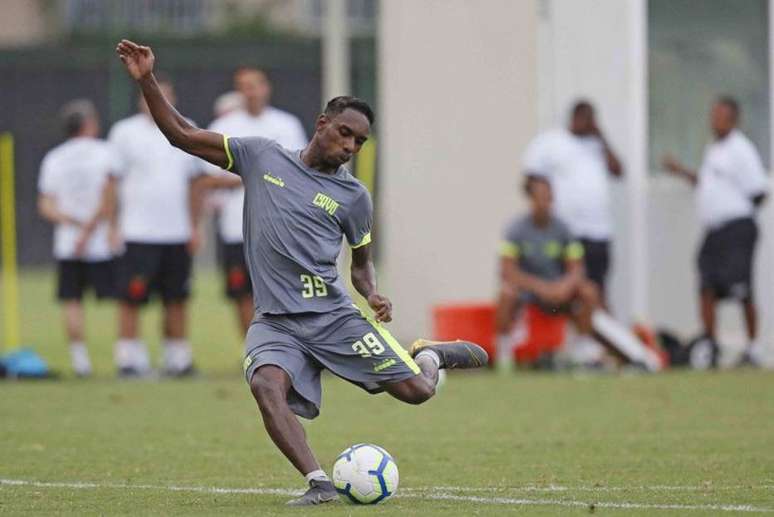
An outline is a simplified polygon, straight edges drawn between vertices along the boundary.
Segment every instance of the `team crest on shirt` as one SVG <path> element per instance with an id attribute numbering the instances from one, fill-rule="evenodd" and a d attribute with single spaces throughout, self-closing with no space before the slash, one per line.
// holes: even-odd
<path id="1" fill-rule="evenodd" d="M 339 207 L 339 203 L 327 195 L 322 193 L 317 193 L 313 200 L 313 204 L 321 208 L 331 216 L 333 216 Z"/>

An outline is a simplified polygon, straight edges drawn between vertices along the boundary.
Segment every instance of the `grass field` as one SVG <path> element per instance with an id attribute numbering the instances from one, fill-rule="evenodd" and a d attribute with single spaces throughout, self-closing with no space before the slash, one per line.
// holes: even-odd
<path id="1" fill-rule="evenodd" d="M 114 336 L 112 307 L 100 307 L 89 316 L 98 377 L 83 382 L 66 376 L 61 382 L 0 383 L 0 514 L 140 515 L 349 515 L 491 515 L 509 513 L 532 515 L 731 515 L 752 512 L 774 512 L 774 374 L 764 372 L 672 373 L 655 376 L 586 376 L 518 374 L 505 378 L 490 374 L 453 375 L 436 398 L 422 407 L 405 406 L 385 396 L 371 397 L 335 378 L 326 378 L 323 415 L 307 427 L 309 438 L 326 469 L 345 446 L 362 441 L 378 443 L 394 454 L 400 468 L 401 486 L 397 497 L 378 507 L 359 508 L 337 503 L 318 509 L 287 509 L 284 504 L 291 492 L 302 488 L 302 481 L 269 442 L 239 371 L 240 343 L 230 309 L 221 302 L 219 285 L 212 275 L 199 275 L 192 315 L 192 335 L 203 376 L 187 381 L 116 381 L 112 376 L 110 347 Z M 26 274 L 23 281 L 25 337 L 60 370 L 67 371 L 68 362 L 48 274 Z M 157 324 L 156 310 L 151 310 L 144 322 L 149 330 Z"/>

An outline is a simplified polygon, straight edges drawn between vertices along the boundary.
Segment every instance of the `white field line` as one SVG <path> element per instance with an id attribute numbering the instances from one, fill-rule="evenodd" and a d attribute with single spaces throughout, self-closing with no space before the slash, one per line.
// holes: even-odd
<path id="1" fill-rule="evenodd" d="M 490 489 L 469 489 L 461 487 L 429 487 L 424 489 L 410 488 L 401 489 L 395 497 L 406 498 L 460 501 L 487 504 L 525 506 L 547 506 L 624 509 L 679 510 L 690 510 L 771 513 L 774 509 L 747 505 L 723 504 L 632 503 L 624 502 L 587 501 L 555 499 L 536 499 L 501 497 L 488 497 L 469 495 L 455 495 L 446 492 L 451 491 L 482 491 Z M 83 482 L 46 482 L 0 478 L 0 489 L 4 486 L 25 486 L 39 488 L 60 488 L 80 490 L 116 489 L 121 490 L 149 490 L 219 494 L 238 494 L 294 496 L 301 494 L 302 490 L 278 488 L 238 488 L 162 485 Z M 658 489 L 663 487 L 631 487 L 631 489 L 652 488 Z M 572 487 L 557 487 L 563 490 L 572 490 Z M 515 489 L 491 489 L 495 491 L 510 490 Z M 588 488 L 607 488 L 605 487 L 584 487 Z M 524 487 L 529 489 L 542 487 Z M 614 487 L 622 489 L 626 487 Z"/>
<path id="2" fill-rule="evenodd" d="M 404 491 L 418 491 L 422 492 L 433 491 L 472 492 L 494 493 L 499 492 L 566 492 L 571 491 L 594 492 L 610 492 L 641 491 L 657 492 L 676 491 L 697 491 L 702 492 L 748 490 L 774 490 L 774 484 L 740 485 L 657 485 L 608 486 L 602 485 L 572 486 L 550 485 L 532 485 L 493 487 L 475 487 L 441 486 L 416 487 L 400 489 Z"/>

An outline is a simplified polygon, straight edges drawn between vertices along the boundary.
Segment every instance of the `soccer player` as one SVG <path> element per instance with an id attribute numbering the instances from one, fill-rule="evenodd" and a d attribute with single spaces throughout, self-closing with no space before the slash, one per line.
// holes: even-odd
<path id="1" fill-rule="evenodd" d="M 568 127 L 547 132 L 536 137 L 529 145 L 524 155 L 523 166 L 526 175 L 542 175 L 549 178 L 554 189 L 557 216 L 569 226 L 570 230 L 581 242 L 585 251 L 584 264 L 587 277 L 595 283 L 604 301 L 607 276 L 610 262 L 610 242 L 613 228 L 610 204 L 609 176 L 619 177 L 623 176 L 623 166 L 597 125 L 594 107 L 588 101 L 580 100 L 573 106 Z"/>
<path id="2" fill-rule="evenodd" d="M 83 377 L 91 375 L 92 369 L 84 335 L 84 315 L 82 300 L 85 289 L 92 288 L 99 299 L 113 297 L 114 288 L 112 252 L 109 242 L 109 220 L 112 213 L 104 195 L 109 173 L 117 167 L 117 159 L 107 142 L 99 139 L 100 125 L 97 111 L 91 101 L 81 99 L 69 102 L 61 109 L 61 117 L 67 140 L 48 152 L 42 161 L 39 182 L 38 208 L 41 215 L 56 226 L 54 236 L 54 255 L 58 264 L 58 280 L 57 297 L 62 302 L 67 336 L 69 340 L 72 368 L 76 375 Z"/>
<path id="3" fill-rule="evenodd" d="M 582 339 L 592 339 L 592 313 L 601 306 L 599 292 L 595 284 L 585 277 L 583 261 L 584 248 L 563 222 L 553 215 L 551 183 L 543 176 L 528 176 L 525 182 L 525 191 L 530 201 L 530 211 L 528 215 L 516 218 L 508 225 L 501 248 L 501 276 L 502 282 L 498 299 L 497 315 L 498 351 L 503 352 L 510 349 L 509 334 L 519 309 L 526 303 L 534 303 L 547 313 L 566 312 L 571 316 Z M 504 359 L 504 353 L 500 353 L 500 359 Z"/>
<path id="4" fill-rule="evenodd" d="M 270 139 L 287 149 L 294 150 L 303 148 L 307 141 L 302 125 L 296 117 L 269 105 L 271 86 L 265 73 L 261 69 L 242 67 L 234 73 L 234 88 L 245 98 L 245 109 L 235 110 L 215 120 L 208 128 L 212 131 L 236 137 L 258 136 Z M 244 189 L 239 177 L 215 167 L 212 177 L 204 180 L 209 188 L 221 188 L 218 230 L 225 277 L 226 295 L 234 302 L 242 331 L 246 333 L 254 314 L 251 284 L 244 257 L 242 223 Z"/>
<path id="5" fill-rule="evenodd" d="M 663 165 L 669 171 L 685 179 L 696 187 L 698 215 L 705 232 L 704 240 L 699 252 L 698 263 L 700 278 L 700 297 L 701 317 L 705 334 L 713 351 L 712 366 L 716 366 L 718 351 L 716 331 L 716 305 L 718 300 L 728 298 L 736 299 L 742 306 L 747 329 L 749 344 L 742 358 L 743 364 L 760 364 L 762 349 L 757 340 L 758 331 L 757 312 L 753 296 L 752 275 L 753 259 L 758 233 L 754 215 L 767 195 L 767 177 L 759 154 L 752 143 L 738 128 L 740 109 L 737 102 L 731 97 L 719 97 L 711 108 L 710 125 L 715 140 L 706 147 L 700 171 L 695 172 L 670 156 L 665 157 Z"/>
<path id="6" fill-rule="evenodd" d="M 380 323 L 391 321 L 392 303 L 378 291 L 371 251 L 372 204 L 368 191 L 342 166 L 358 152 L 369 135 L 374 113 L 366 103 L 353 97 L 333 98 L 317 120 L 311 142 L 301 151 L 290 151 L 263 137 L 233 138 L 215 132 L 197 129 L 178 113 L 166 99 L 152 72 L 155 58 L 150 48 L 123 39 L 116 48 L 119 56 L 141 88 L 158 126 L 173 145 L 241 176 L 245 186 L 244 227 L 246 257 L 254 290 L 256 316 L 246 336 L 245 376 L 262 415 L 265 428 L 278 448 L 309 483 L 309 490 L 292 505 L 319 504 L 337 499 L 336 490 L 312 453 L 296 415 L 311 419 L 318 416 L 321 398 L 320 374 L 323 368 L 373 393 L 385 391 L 401 401 L 420 405 L 434 395 L 439 368 L 468 368 L 484 366 L 489 358 L 482 348 L 467 342 L 440 343 L 418 340 L 407 353 Z M 353 285 L 376 313 L 373 319 L 360 312 L 353 304 L 335 267 L 343 236 L 353 249 L 351 272 Z"/>
<path id="7" fill-rule="evenodd" d="M 116 123 L 109 133 L 109 141 L 117 151 L 122 165 L 113 175 L 110 185 L 112 191 L 119 189 L 120 228 L 125 244 L 125 251 L 118 264 L 119 338 L 115 346 L 116 365 L 120 376 L 141 376 L 150 373 L 150 364 L 146 344 L 139 339 L 139 310 L 157 291 L 163 303 L 163 372 L 170 376 L 184 376 L 193 373 L 192 350 L 187 338 L 187 299 L 189 295 L 192 255 L 196 248 L 198 235 L 193 226 L 192 183 L 204 173 L 204 164 L 195 158 L 171 146 L 158 129 L 150 116 L 146 102 L 141 98 L 139 102 L 140 112 Z M 164 80 L 160 86 L 166 97 L 174 103 L 174 92 L 171 82 Z"/>

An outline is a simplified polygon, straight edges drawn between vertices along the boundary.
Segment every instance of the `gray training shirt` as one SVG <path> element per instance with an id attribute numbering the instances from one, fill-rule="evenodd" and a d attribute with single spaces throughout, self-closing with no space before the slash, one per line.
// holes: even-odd
<path id="1" fill-rule="evenodd" d="M 325 174 L 308 167 L 300 160 L 300 151 L 288 151 L 272 140 L 258 137 L 238 138 L 225 137 L 225 145 L 229 160 L 228 170 L 241 175 L 245 189 L 243 225 L 245 254 L 253 286 L 254 304 L 258 313 L 269 314 L 324 313 L 353 303 L 338 274 L 336 260 L 341 248 L 343 234 L 354 249 L 369 243 L 373 210 L 370 196 L 366 188 L 342 166 L 333 174 Z"/>
<path id="2" fill-rule="evenodd" d="M 567 226 L 556 218 L 552 218 L 546 227 L 540 227 L 534 224 L 533 217 L 529 216 L 515 218 L 507 227 L 501 247 L 501 255 L 515 259 L 523 271 L 548 281 L 559 279 L 565 273 L 565 260 L 576 260 L 583 257 L 583 247 L 579 242 L 573 239 Z"/>

